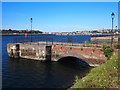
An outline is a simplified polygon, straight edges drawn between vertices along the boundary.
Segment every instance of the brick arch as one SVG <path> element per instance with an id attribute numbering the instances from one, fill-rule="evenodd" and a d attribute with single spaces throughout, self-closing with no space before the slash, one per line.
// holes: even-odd
<path id="1" fill-rule="evenodd" d="M 58 58 L 58 62 L 70 61 L 71 62 L 72 61 L 79 62 L 79 64 L 81 64 L 83 66 L 90 66 L 89 63 L 79 57 L 71 56 L 65 56 L 63 57 L 59 59 Z M 78 59 L 78 60 L 77 61 L 77 59 Z"/>
<path id="2" fill-rule="evenodd" d="M 70 52 L 69 53 L 63 54 L 55 54 L 57 55 L 53 56 L 53 60 L 56 61 L 60 60 L 61 58 L 68 57 L 73 57 L 84 60 L 84 61 L 88 61 L 86 60 L 88 59 L 83 56 L 79 54 Z"/>

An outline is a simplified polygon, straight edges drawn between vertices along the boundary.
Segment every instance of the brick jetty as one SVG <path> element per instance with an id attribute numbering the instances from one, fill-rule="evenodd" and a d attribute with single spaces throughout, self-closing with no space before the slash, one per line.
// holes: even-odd
<path id="1" fill-rule="evenodd" d="M 71 43 L 73 44 L 69 43 L 52 42 L 27 42 L 25 43 L 9 43 L 7 46 L 8 55 L 11 57 L 16 58 L 23 58 L 35 60 L 45 61 L 49 60 L 50 61 L 58 61 L 62 58 L 71 56 L 72 57 L 78 58 L 81 59 L 86 62 L 91 66 L 96 66 L 101 65 L 101 64 L 106 62 L 107 58 L 105 57 L 104 53 L 101 48 L 90 47 L 86 47 L 82 45 L 84 44 Z"/>

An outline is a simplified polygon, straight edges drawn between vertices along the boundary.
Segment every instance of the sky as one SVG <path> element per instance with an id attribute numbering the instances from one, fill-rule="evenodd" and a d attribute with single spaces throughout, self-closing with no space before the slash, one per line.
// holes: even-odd
<path id="1" fill-rule="evenodd" d="M 115 13 L 114 24 L 114 29 L 116 25 L 117 27 L 118 25 L 118 2 L 3 2 L 2 5 L 2 29 L 7 29 L 26 30 L 26 29 L 30 30 L 31 27 L 30 18 L 33 18 L 33 23 L 32 25 L 34 30 L 39 30 L 45 32 L 70 32 L 75 31 L 92 30 L 111 29 L 111 13 L 113 12 Z"/>
<path id="2" fill-rule="evenodd" d="M 2 0 L 2 2 L 119 2 L 119 0 L 16 0 L 18 1 L 14 0 Z"/>

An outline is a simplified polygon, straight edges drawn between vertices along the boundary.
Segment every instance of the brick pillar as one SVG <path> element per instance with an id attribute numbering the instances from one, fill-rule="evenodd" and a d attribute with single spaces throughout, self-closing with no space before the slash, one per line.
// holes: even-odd
<path id="1" fill-rule="evenodd" d="M 51 61 L 51 57 L 52 51 L 51 50 L 52 46 L 46 46 L 46 60 Z"/>
<path id="2" fill-rule="evenodd" d="M 16 44 L 15 55 L 15 56 L 17 59 L 20 55 L 19 51 L 20 49 L 20 44 Z"/>

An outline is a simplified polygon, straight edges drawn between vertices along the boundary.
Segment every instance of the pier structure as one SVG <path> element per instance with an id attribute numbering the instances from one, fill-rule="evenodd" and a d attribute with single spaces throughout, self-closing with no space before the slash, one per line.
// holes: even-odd
<path id="1" fill-rule="evenodd" d="M 97 66 L 102 64 L 106 62 L 107 60 L 107 59 L 104 54 L 104 53 L 101 48 L 89 47 L 83 47 L 82 44 L 72 43 L 73 44 L 69 43 L 53 42 L 27 42 L 23 43 L 9 43 L 7 46 L 8 55 L 13 58 L 23 58 L 35 60 L 46 61 L 58 61 L 62 58 L 69 57 L 74 57 L 82 60 L 87 63 L 91 66 Z"/>

